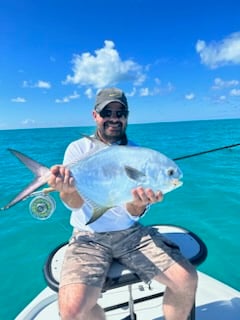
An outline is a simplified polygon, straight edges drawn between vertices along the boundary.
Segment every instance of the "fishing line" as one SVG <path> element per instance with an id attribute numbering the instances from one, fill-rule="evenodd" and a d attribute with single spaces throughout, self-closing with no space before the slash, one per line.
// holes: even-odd
<path id="1" fill-rule="evenodd" d="M 176 161 L 184 159 L 193 157 L 198 156 L 200 155 L 209 153 L 214 152 L 225 149 L 232 148 L 239 146 L 240 146 L 240 143 L 235 144 L 216 148 L 205 151 L 198 152 L 193 154 L 182 156 L 175 158 L 172 160 Z"/>

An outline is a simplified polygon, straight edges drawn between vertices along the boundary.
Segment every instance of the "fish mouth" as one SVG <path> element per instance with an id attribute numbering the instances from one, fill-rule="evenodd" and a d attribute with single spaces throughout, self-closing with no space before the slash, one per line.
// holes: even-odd
<path id="1" fill-rule="evenodd" d="M 183 185 L 183 182 L 181 180 L 177 179 L 173 179 L 172 182 L 173 186 L 176 188 L 177 188 Z"/>

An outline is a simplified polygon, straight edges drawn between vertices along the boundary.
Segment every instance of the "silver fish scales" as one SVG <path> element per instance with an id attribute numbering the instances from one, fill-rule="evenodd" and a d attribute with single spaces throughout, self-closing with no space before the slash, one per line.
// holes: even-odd
<path id="1" fill-rule="evenodd" d="M 79 193 L 84 199 L 88 203 L 93 207 L 93 215 L 88 224 L 99 218 L 105 211 L 112 207 L 126 203 L 132 199 L 131 190 L 139 186 L 146 188 L 150 188 L 154 191 L 160 191 L 164 194 L 173 190 L 181 186 L 182 173 L 179 167 L 170 159 L 161 153 L 151 149 L 139 147 L 121 146 L 112 145 L 105 147 L 99 151 L 85 158 L 73 165 L 68 165 L 76 182 L 76 187 Z"/>

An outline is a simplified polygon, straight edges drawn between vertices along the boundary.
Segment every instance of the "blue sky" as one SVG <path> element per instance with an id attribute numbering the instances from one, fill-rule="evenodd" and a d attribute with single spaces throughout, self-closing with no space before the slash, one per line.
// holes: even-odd
<path id="1" fill-rule="evenodd" d="M 238 0 L 207 1 L 115 0 L 41 0 L 0 0 L 0 129 L 5 129 L 93 125 L 92 112 L 96 92 L 103 87 L 114 86 L 121 88 L 126 92 L 130 106 L 130 123 L 232 118 L 240 118 L 240 4 Z"/>

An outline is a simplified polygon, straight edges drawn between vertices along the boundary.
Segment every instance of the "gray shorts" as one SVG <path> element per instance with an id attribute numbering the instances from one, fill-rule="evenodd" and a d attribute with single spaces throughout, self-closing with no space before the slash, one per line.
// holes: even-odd
<path id="1" fill-rule="evenodd" d="M 83 231 L 74 231 L 72 237 L 66 250 L 61 274 L 60 287 L 64 286 L 68 284 L 80 283 L 101 288 L 104 283 L 110 266 L 113 259 L 117 259 L 121 263 L 133 272 L 137 274 L 142 281 L 148 282 L 176 262 L 179 262 L 185 259 L 180 252 L 178 246 L 167 239 L 154 228 L 149 226 L 143 226 L 137 223 L 134 226 L 126 230 L 102 233 L 94 233 Z"/>

